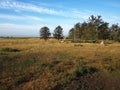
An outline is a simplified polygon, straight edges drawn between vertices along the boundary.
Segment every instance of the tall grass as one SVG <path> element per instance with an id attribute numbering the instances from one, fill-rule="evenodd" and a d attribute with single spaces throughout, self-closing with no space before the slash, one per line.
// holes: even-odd
<path id="1" fill-rule="evenodd" d="M 31 89 L 46 90 L 50 89 L 55 90 L 55 89 L 60 90 L 68 90 L 72 88 L 74 90 L 90 90 L 94 88 L 96 88 L 96 90 L 109 90 L 107 89 L 112 90 L 111 87 L 108 87 L 109 85 L 115 88 L 115 90 L 119 89 L 119 85 L 120 79 L 119 74 L 120 76 L 120 62 L 119 64 L 120 58 L 119 60 L 120 51 L 119 53 L 120 48 L 120 44 L 118 43 L 113 43 L 109 44 L 106 46 L 102 46 L 98 43 L 94 44 L 95 43 L 61 43 L 57 40 L 51 39 L 45 42 L 44 40 L 37 38 L 30 38 L 24 39 L 19 38 L 17 39 L 1 39 L 0 42 L 0 89 L 16 89 L 27 90 Z M 110 80 L 114 80 L 114 83 L 110 82 Z M 96 70 L 100 70 L 97 73 Z M 106 85 L 106 87 L 103 86 Z"/>

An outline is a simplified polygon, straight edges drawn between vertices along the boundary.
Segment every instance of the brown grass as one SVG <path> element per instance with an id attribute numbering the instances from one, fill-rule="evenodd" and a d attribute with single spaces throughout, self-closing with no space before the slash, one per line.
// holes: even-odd
<path id="1" fill-rule="evenodd" d="M 120 51 L 120 44 L 118 43 L 109 44 L 105 46 L 101 46 L 100 44 L 88 43 L 75 43 L 67 42 L 61 43 L 57 40 L 51 39 L 45 42 L 45 41 L 38 38 L 30 38 L 26 39 L 1 39 L 0 42 L 0 50 L 4 48 L 15 48 L 21 50 L 20 52 L 4 52 L 0 51 L 0 89 L 15 89 L 13 90 L 19 89 L 26 90 L 30 89 L 35 90 L 33 89 L 40 90 L 46 90 L 50 89 L 55 90 L 59 88 L 61 90 L 69 87 L 70 89 L 71 84 L 74 88 L 76 83 L 80 84 L 79 90 L 83 83 L 76 81 L 75 77 L 71 75 L 76 68 L 78 64 L 78 59 L 83 58 L 84 64 L 86 66 L 91 66 L 96 68 L 99 69 L 100 73 L 106 75 L 107 78 L 113 79 L 115 80 L 113 85 L 113 87 L 117 87 L 118 86 L 116 82 L 120 82 L 120 76 L 119 78 L 120 72 L 120 57 L 119 59 Z M 82 80 L 86 79 L 89 81 L 86 81 L 86 82 L 88 86 L 90 82 L 87 78 L 89 78 L 85 76 Z M 96 76 L 93 75 L 94 81 L 93 81 L 95 84 L 96 80 Z M 100 82 L 101 83 L 105 81 L 101 80 L 105 77 L 99 76 L 102 77 Z M 109 80 L 105 80 L 109 82 L 108 87 L 111 83 L 109 81 Z M 71 83 L 71 82 L 72 78 L 75 82 Z M 109 88 L 109 90 L 115 90 L 110 88 Z M 99 89 L 102 90 L 106 90 L 104 89 Z M 90 87 L 94 88 L 93 86 Z M 115 79 L 114 78 L 115 75 Z"/>

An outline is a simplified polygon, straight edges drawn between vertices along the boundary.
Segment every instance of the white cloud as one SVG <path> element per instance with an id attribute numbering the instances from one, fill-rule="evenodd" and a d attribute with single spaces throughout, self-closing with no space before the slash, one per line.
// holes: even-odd
<path id="1" fill-rule="evenodd" d="M 14 9 L 16 12 L 16 10 L 29 11 L 41 13 L 52 14 L 58 15 L 59 14 L 63 14 L 61 13 L 63 12 L 52 9 L 45 8 L 43 7 L 37 6 L 33 4 L 25 3 L 16 1 L 12 1 L 7 0 L 3 1 L 0 1 L 0 8 L 9 9 Z"/>
<path id="2" fill-rule="evenodd" d="M 20 16 L 12 15 L 4 14 L 0 14 L 0 18 L 2 19 L 15 20 L 30 20 L 39 21 L 43 21 L 43 19 L 35 16 Z"/>
<path id="3" fill-rule="evenodd" d="M 17 12 L 22 11 L 34 12 L 39 13 L 49 14 L 54 15 L 66 17 L 71 18 L 79 18 L 86 19 L 88 15 L 89 14 L 85 12 L 81 12 L 76 10 L 71 9 L 67 10 L 62 9 L 58 10 L 52 8 L 51 10 L 51 8 L 41 7 L 33 4 L 21 2 L 15 1 L 4 0 L 6 1 L 0 1 L 0 8 L 7 9 L 11 9 Z"/>
<path id="4" fill-rule="evenodd" d="M 71 18 L 78 19 L 85 19 L 83 20 L 89 19 L 87 18 L 91 15 L 104 15 L 107 13 L 105 11 L 104 14 L 102 14 L 99 10 L 99 13 L 91 10 L 86 10 L 80 11 L 76 9 L 73 9 L 71 8 L 67 10 L 63 8 L 64 9 L 60 10 L 62 9 L 58 10 L 52 8 L 40 7 L 40 6 L 28 3 L 20 2 L 21 1 L 9 0 L 4 0 L 0 1 L 0 8 L 5 9 L 11 9 L 17 12 L 21 11 L 25 11 L 32 12 L 41 13 L 55 15 L 60 16 L 67 17 L 71 19 Z M 108 18 L 109 15 L 106 15 L 107 20 L 106 18 L 106 20 L 110 21 L 114 21 L 114 19 L 118 21 L 115 22 L 120 22 L 118 17 L 118 20 L 112 17 Z M 33 17 L 28 17 L 28 16 L 25 18 L 31 18 L 35 20 L 42 20 L 39 18 L 35 17 L 31 16 Z M 14 19 L 19 17 L 6 16 L 7 17 L 9 18 L 10 17 Z M 112 5 L 117 6 L 119 5 L 117 4 L 113 5 L 115 4 Z M 0 16 L 3 17 L 5 16 Z"/>

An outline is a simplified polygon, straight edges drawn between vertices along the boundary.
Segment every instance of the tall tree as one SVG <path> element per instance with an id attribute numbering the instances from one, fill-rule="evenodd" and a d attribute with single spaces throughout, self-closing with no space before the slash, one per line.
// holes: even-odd
<path id="1" fill-rule="evenodd" d="M 115 40 L 120 42 L 120 26 L 119 28 L 118 24 L 113 24 L 109 29 L 108 25 L 109 27 L 109 23 L 103 21 L 101 17 L 102 16 L 95 16 L 91 15 L 88 20 L 89 21 L 81 23 L 77 23 L 73 26 L 75 27 L 71 29 L 70 28 L 69 35 L 73 40 L 83 39 L 84 40 L 90 40 L 103 39 L 101 40 L 110 39 Z"/>
<path id="2" fill-rule="evenodd" d="M 69 31 L 69 38 L 73 40 L 74 42 L 74 28 L 71 28 Z"/>
<path id="3" fill-rule="evenodd" d="M 98 27 L 98 38 L 101 39 L 108 39 L 109 37 L 108 24 L 109 23 L 105 22 L 103 24 Z"/>
<path id="4" fill-rule="evenodd" d="M 83 22 L 81 25 L 82 35 L 81 34 L 81 39 L 87 39 L 88 27 L 88 23 L 87 22 Z"/>
<path id="5" fill-rule="evenodd" d="M 87 32 L 85 33 L 86 35 L 86 39 L 90 40 L 94 40 L 97 39 L 97 35 L 96 26 L 94 24 L 90 23 L 88 23 L 87 28 Z"/>
<path id="6" fill-rule="evenodd" d="M 110 39 L 117 41 L 120 41 L 120 26 L 119 28 L 118 24 L 113 24 L 110 28 Z"/>
<path id="7" fill-rule="evenodd" d="M 95 25 L 96 27 L 96 31 L 98 28 L 98 27 L 104 23 L 100 15 L 96 17 L 93 15 L 92 14 L 89 18 L 89 23 L 91 23 Z"/>
<path id="8" fill-rule="evenodd" d="M 80 39 L 82 35 L 81 24 L 80 23 L 76 23 L 74 26 L 75 33 L 74 31 L 75 35 L 76 40 L 77 39 Z"/>
<path id="9" fill-rule="evenodd" d="M 61 26 L 57 26 L 54 31 L 53 35 L 57 40 L 58 38 L 58 40 L 63 38 L 63 28 Z"/>
<path id="10" fill-rule="evenodd" d="M 51 34 L 49 28 L 46 26 L 45 26 L 41 28 L 40 31 L 40 35 L 43 39 L 47 40 Z"/>

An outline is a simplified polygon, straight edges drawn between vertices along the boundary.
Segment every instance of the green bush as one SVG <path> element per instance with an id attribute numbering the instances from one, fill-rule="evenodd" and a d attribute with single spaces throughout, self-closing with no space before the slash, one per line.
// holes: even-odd
<path id="1" fill-rule="evenodd" d="M 13 48 L 4 48 L 0 51 L 5 52 L 19 52 L 20 50 Z"/>
<path id="2" fill-rule="evenodd" d="M 73 40 L 70 42 L 75 43 L 99 43 L 99 40 Z"/>
<path id="3" fill-rule="evenodd" d="M 75 47 L 80 47 L 78 46 L 83 47 L 83 45 L 79 44 L 74 44 Z"/>
<path id="4" fill-rule="evenodd" d="M 73 73 L 74 76 L 77 77 L 83 76 L 87 74 L 91 74 L 98 71 L 96 68 L 92 67 L 84 66 L 85 67 L 81 67 L 75 70 Z"/>
<path id="5" fill-rule="evenodd" d="M 28 73 L 26 74 L 22 75 L 24 76 L 15 77 L 13 81 L 14 86 L 15 85 L 19 85 L 23 83 L 27 82 L 31 80 L 32 77 L 33 79 L 33 74 L 32 73 Z"/>
<path id="6" fill-rule="evenodd" d="M 50 63 L 53 65 L 55 65 L 60 63 L 60 61 L 56 60 L 55 60 Z"/>

